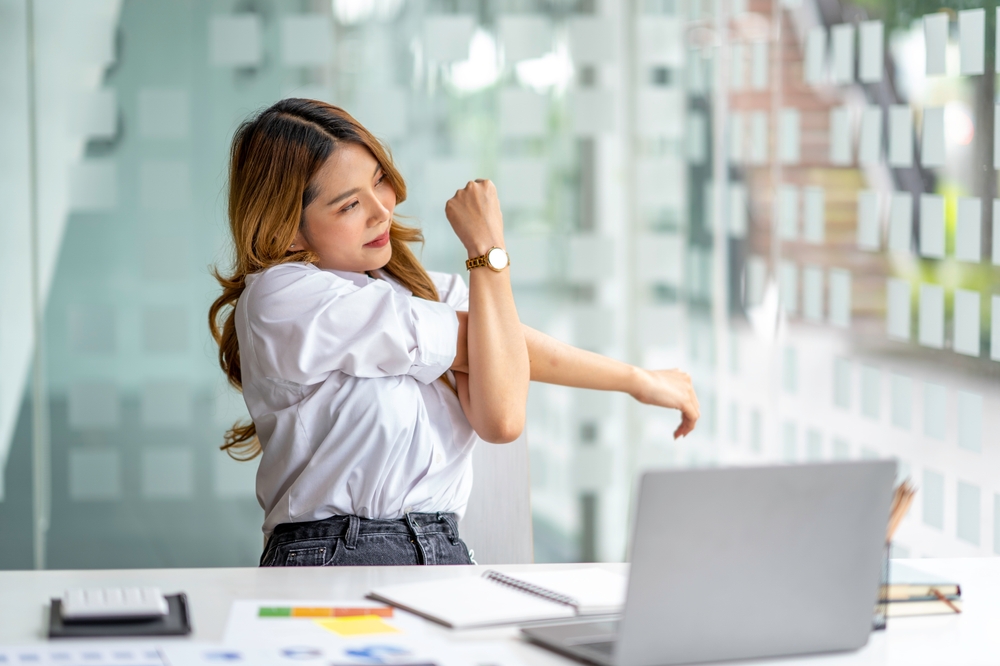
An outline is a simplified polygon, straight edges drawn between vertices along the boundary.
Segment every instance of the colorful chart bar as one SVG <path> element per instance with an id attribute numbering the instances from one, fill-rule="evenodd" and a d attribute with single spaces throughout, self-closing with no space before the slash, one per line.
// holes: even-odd
<path id="1" fill-rule="evenodd" d="M 259 607 L 258 617 L 265 618 L 319 618 L 369 616 L 392 617 L 393 613 L 392 607 L 386 606 L 376 607 Z"/>

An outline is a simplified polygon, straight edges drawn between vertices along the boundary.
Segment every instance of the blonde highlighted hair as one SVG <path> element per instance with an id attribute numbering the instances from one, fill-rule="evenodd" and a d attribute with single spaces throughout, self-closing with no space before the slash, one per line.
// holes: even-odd
<path id="1" fill-rule="evenodd" d="M 308 251 L 290 252 L 289 247 L 303 221 L 303 211 L 316 196 L 312 178 L 341 143 L 352 143 L 366 147 L 379 164 L 399 203 L 406 199 L 406 187 L 387 150 L 367 129 L 341 108 L 318 101 L 302 99 L 284 99 L 241 124 L 234 136 L 231 149 L 229 171 L 228 217 L 234 248 L 233 266 L 225 274 L 216 267 L 212 272 L 224 290 L 208 310 L 209 329 L 219 348 L 219 362 L 231 385 L 242 392 L 240 353 L 234 322 L 235 305 L 246 286 L 246 276 L 286 262 L 313 262 L 318 258 Z M 383 269 L 416 296 L 427 300 L 438 301 L 440 296 L 430 278 L 407 244 L 424 241 L 420 230 L 400 224 L 394 217 L 390 226 L 391 259 Z M 262 452 L 253 421 L 233 424 L 220 448 L 238 460 L 250 460 Z"/>

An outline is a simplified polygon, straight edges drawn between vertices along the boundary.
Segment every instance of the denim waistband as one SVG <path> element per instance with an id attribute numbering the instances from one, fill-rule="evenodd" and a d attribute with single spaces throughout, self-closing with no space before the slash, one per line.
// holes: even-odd
<path id="1" fill-rule="evenodd" d="M 439 512 L 435 513 L 407 513 L 402 519 L 367 519 L 352 515 L 337 515 L 316 521 L 289 523 L 284 523 L 277 525 L 268 541 L 268 546 L 284 542 L 326 538 L 343 538 L 348 549 L 353 549 L 359 535 L 384 534 L 408 534 L 416 536 L 422 533 L 446 533 L 454 542 L 458 539 L 457 516 L 450 512 Z"/>

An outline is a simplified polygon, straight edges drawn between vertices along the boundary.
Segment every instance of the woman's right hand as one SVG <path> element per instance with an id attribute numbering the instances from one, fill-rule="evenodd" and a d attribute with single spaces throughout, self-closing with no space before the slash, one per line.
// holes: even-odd
<path id="1" fill-rule="evenodd" d="M 447 218 L 456 234 L 467 250 L 470 258 L 483 255 L 492 247 L 504 248 L 503 229 L 503 221 L 496 189 L 493 183 L 488 180 L 478 179 L 469 183 L 446 202 L 445 210 Z"/>

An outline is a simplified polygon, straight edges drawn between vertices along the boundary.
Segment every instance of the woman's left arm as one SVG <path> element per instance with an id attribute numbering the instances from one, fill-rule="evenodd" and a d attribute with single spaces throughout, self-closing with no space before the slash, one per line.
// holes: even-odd
<path id="1" fill-rule="evenodd" d="M 686 435 L 692 431 L 700 415 L 699 403 L 689 375 L 678 370 L 645 370 L 632 365 L 566 344 L 529 327 L 523 326 L 529 355 L 531 380 L 540 382 L 574 387 L 627 393 L 641 403 L 680 410 L 683 419 L 674 433 L 675 439 Z"/>

